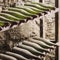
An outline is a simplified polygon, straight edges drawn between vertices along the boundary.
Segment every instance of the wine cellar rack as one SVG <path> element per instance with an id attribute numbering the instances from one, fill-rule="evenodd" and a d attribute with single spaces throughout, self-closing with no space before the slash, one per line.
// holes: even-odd
<path id="1" fill-rule="evenodd" d="M 59 48 L 58 44 L 56 44 L 58 41 L 58 36 L 57 38 L 58 34 L 57 36 L 58 32 L 57 33 L 58 29 L 58 21 L 55 19 L 58 19 L 58 15 L 59 9 L 56 3 L 55 4 L 56 0 L 53 4 L 52 2 L 53 5 L 52 5 L 49 3 L 44 3 L 47 1 L 43 0 L 41 0 L 39 3 L 39 0 L 35 1 L 37 0 L 22 0 L 24 1 L 20 0 L 1 0 L 0 3 L 0 60 L 57 60 L 58 58 L 59 57 L 55 55 L 57 54 L 58 56 L 58 46 Z M 54 36 L 51 36 L 52 35 Z"/>

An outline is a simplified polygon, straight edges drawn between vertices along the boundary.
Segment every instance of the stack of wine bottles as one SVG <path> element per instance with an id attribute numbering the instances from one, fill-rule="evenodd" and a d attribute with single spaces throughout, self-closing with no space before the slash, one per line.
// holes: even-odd
<path id="1" fill-rule="evenodd" d="M 45 60 L 45 57 L 48 56 L 51 58 L 54 58 L 55 57 L 54 54 L 51 54 L 51 50 L 55 50 L 55 47 L 58 46 L 54 43 L 50 42 L 50 41 L 43 38 L 41 38 L 36 36 L 34 37 L 24 39 L 26 40 L 19 41 L 16 45 L 11 48 L 13 49 L 10 49 L 8 45 L 4 45 L 3 47 L 3 41 L 1 45 L 0 43 L 0 48 L 4 48 L 0 50 L 0 60 Z M 34 19 L 39 17 L 43 14 L 40 13 L 44 13 L 45 14 L 51 10 L 54 10 L 54 7 L 50 6 L 47 6 L 40 3 L 31 2 L 29 3 L 25 3 L 24 6 L 16 7 L 7 7 L 7 10 L 2 10 L 0 14 L 0 30 L 4 29 L 2 28 L 7 28 L 7 27 L 11 28 L 15 25 L 19 25 L 18 26 L 22 23 L 27 22 L 29 20 L 34 20 Z M 4 49 L 6 50 L 3 50 Z"/>
<path id="2" fill-rule="evenodd" d="M 43 59 L 44 60 L 45 57 L 48 56 L 51 58 L 55 58 L 55 54 L 51 54 L 51 50 L 55 50 L 55 49 L 57 45 L 56 44 L 51 42 L 48 40 L 38 37 L 31 37 L 33 38 L 28 38 L 24 40 L 18 42 L 13 48 L 13 45 L 11 50 L 10 47 L 7 45 L 3 45 L 3 43 L 5 43 L 0 41 L 0 59 L 3 60 L 42 60 Z"/>
<path id="3" fill-rule="evenodd" d="M 6 50 L 2 52 L 0 50 L 0 59 L 5 60 L 42 60 L 43 59 L 44 60 L 46 56 L 50 56 L 48 57 L 53 58 L 55 57 L 54 54 L 49 53 L 52 51 L 50 50 L 54 50 L 57 45 L 45 39 L 38 37 L 32 37 L 34 38 L 29 38 L 23 41 L 18 43 L 15 47 L 12 48 L 12 50 L 7 50 L 9 51 Z"/>
<path id="4" fill-rule="evenodd" d="M 39 3 L 31 2 L 29 3 L 25 3 L 24 6 L 16 7 L 6 7 L 4 11 L 3 9 L 0 14 L 0 30 L 2 30 L 4 28 L 9 27 L 10 28 L 15 25 L 18 25 L 22 22 L 27 22 L 29 20 L 34 20 L 35 17 L 36 19 L 38 15 L 39 17 L 43 14 L 40 13 L 42 13 L 46 14 L 48 11 L 52 10 L 56 9 L 55 8 L 51 6 L 47 6 L 43 4 Z M 6 8 L 7 8 L 7 9 L 6 10 Z"/>

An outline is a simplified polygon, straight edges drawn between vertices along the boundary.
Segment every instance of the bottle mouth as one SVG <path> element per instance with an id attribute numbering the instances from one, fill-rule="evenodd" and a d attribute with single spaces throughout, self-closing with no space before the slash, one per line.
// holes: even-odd
<path id="1" fill-rule="evenodd" d="M 33 19 L 38 17 L 37 16 L 37 15 L 32 15 Z"/>
<path id="2" fill-rule="evenodd" d="M 48 13 L 45 11 L 41 13 L 44 13 L 44 15 Z"/>
<path id="3" fill-rule="evenodd" d="M 20 20 L 18 24 L 19 26 L 21 23 L 25 23 L 25 22 L 24 18 L 23 20 Z"/>
<path id="4" fill-rule="evenodd" d="M 16 22 L 12 22 L 10 28 L 14 25 L 15 25 L 19 24 Z"/>
<path id="5" fill-rule="evenodd" d="M 38 13 L 39 17 L 43 15 L 40 13 Z"/>
<path id="6" fill-rule="evenodd" d="M 30 20 L 34 19 L 32 17 L 28 17 L 26 20 L 26 23 L 29 19 Z"/>
<path id="7" fill-rule="evenodd" d="M 0 28 L 0 32 L 2 30 L 1 26 Z"/>

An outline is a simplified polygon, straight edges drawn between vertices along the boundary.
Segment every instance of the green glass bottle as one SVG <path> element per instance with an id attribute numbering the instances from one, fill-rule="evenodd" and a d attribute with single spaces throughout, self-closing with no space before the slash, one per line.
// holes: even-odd
<path id="1" fill-rule="evenodd" d="M 33 54 L 38 56 L 41 55 L 39 56 L 44 56 L 46 55 L 38 51 L 32 47 L 27 45 L 20 44 L 18 47 L 21 48 L 23 48 L 29 51 Z"/>
<path id="2" fill-rule="evenodd" d="M 18 59 L 19 60 L 28 60 L 28 59 L 21 55 L 16 53 L 10 52 L 5 52 L 5 54 L 12 56 Z"/>
<path id="3" fill-rule="evenodd" d="M 31 14 L 36 15 L 34 14 L 38 14 L 38 12 L 31 9 L 32 8 L 24 7 L 15 7 L 21 9 L 22 9 L 30 13 Z"/>
<path id="4" fill-rule="evenodd" d="M 58 46 L 54 43 L 53 43 L 46 39 L 39 37 L 34 37 L 32 38 L 43 42 L 51 46 Z"/>
<path id="5" fill-rule="evenodd" d="M 42 3 L 38 2 L 40 3 L 34 2 L 32 2 L 30 1 L 31 4 L 36 4 L 45 8 L 51 9 L 55 9 L 55 7 L 47 4 Z"/>
<path id="6" fill-rule="evenodd" d="M 0 27 L 1 27 L 5 25 L 4 22 L 0 21 Z"/>
<path id="7" fill-rule="evenodd" d="M 32 14 L 31 14 L 26 11 L 22 9 L 14 8 L 8 8 L 8 10 L 13 11 L 15 11 L 23 14 L 27 16 L 32 16 Z"/>
<path id="8" fill-rule="evenodd" d="M 40 10 L 34 7 L 28 7 L 31 8 L 33 10 L 38 12 L 39 13 L 44 12 L 44 10 Z"/>
<path id="9" fill-rule="evenodd" d="M 33 47 L 39 51 L 42 52 L 50 53 L 50 51 L 48 51 L 48 50 L 43 48 L 37 44 L 29 41 L 23 41 L 23 44 Z"/>
<path id="10" fill-rule="evenodd" d="M 20 13 L 13 11 L 5 11 L 5 10 L 1 12 L 5 13 L 15 16 L 17 18 L 22 19 L 26 19 L 28 17 Z"/>
<path id="11" fill-rule="evenodd" d="M 34 55 L 30 52 L 27 50 L 22 48 L 14 47 L 12 51 L 21 55 L 29 59 L 32 59 L 30 58 L 35 59 L 41 60 L 40 59 L 40 58 Z"/>
<path id="12" fill-rule="evenodd" d="M 34 7 L 41 10 L 48 11 L 50 10 L 48 9 L 43 7 L 35 4 L 25 4 L 25 6 Z"/>
<path id="13" fill-rule="evenodd" d="M 0 13 L 0 18 L 2 21 L 13 22 L 20 20 L 19 19 L 9 14 L 4 13 Z"/>
<path id="14" fill-rule="evenodd" d="M 35 43 L 36 43 L 42 47 L 48 49 L 54 49 L 54 47 L 50 46 L 47 44 L 41 41 L 38 41 L 35 39 L 30 38 L 30 39 L 27 40 Z"/>
<path id="15" fill-rule="evenodd" d="M 17 59 L 13 57 L 6 54 L 0 53 L 0 58 L 4 60 L 17 60 Z"/>

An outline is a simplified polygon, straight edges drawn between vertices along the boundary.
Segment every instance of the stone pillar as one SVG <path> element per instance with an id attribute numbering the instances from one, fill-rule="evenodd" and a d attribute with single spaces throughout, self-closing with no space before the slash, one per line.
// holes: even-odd
<path id="1" fill-rule="evenodd" d="M 58 25 L 58 31 L 59 29 L 58 33 L 59 45 L 60 43 L 60 10 L 59 13 L 59 19 L 58 23 L 59 27 Z M 60 60 L 60 45 L 59 48 L 59 59 L 57 60 Z M 60 0 L 59 1 L 59 9 L 60 7 Z"/>

